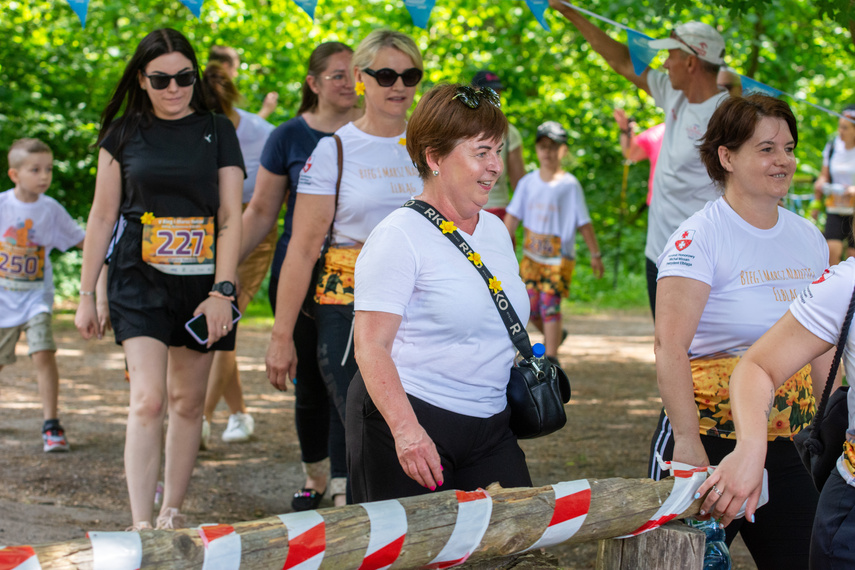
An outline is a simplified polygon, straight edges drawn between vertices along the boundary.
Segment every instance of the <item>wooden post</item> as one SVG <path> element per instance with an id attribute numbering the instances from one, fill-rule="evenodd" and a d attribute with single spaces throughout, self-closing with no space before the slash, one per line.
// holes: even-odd
<path id="1" fill-rule="evenodd" d="M 446 567 L 458 564 L 505 557 L 559 542 L 587 542 L 632 534 L 654 517 L 671 492 L 675 479 L 616 479 L 582 480 L 536 488 L 503 489 L 495 483 L 486 490 L 469 493 L 449 491 L 397 500 L 281 515 L 255 521 L 171 531 L 146 530 L 139 533 L 96 533 L 88 538 L 31 547 L 15 547 L 20 560 L 20 549 L 30 549 L 43 570 L 66 569 L 96 570 L 119 567 L 118 563 L 103 565 L 112 556 L 124 556 L 122 567 L 200 570 L 204 563 L 231 557 L 241 570 L 291 568 L 312 559 L 323 568 L 380 568 L 393 564 L 393 568 Z M 677 518 L 695 515 L 701 503 L 699 498 Z M 0 568 L 8 559 L 9 547 L 0 550 Z"/>
<path id="2" fill-rule="evenodd" d="M 678 568 L 684 570 L 702 570 L 705 547 L 705 533 L 674 520 L 652 531 L 628 539 L 609 539 L 599 541 L 596 570 L 670 570 Z"/>

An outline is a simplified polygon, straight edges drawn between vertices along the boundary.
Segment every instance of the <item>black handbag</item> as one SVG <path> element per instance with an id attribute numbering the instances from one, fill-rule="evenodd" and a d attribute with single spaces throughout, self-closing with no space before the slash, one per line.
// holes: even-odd
<path id="1" fill-rule="evenodd" d="M 503 290 L 494 291 L 491 287 L 491 296 L 509 333 L 510 338 L 522 357 L 521 361 L 511 368 L 507 391 L 508 405 L 510 409 L 510 427 L 519 440 L 545 436 L 562 428 L 567 421 L 564 403 L 569 401 L 571 394 L 569 379 L 562 369 L 545 358 L 534 358 L 531 343 L 524 327 Z M 489 286 L 493 276 L 477 256 L 470 256 L 474 251 L 457 231 L 446 231 L 440 226 L 448 220 L 433 207 L 421 200 L 411 200 L 403 205 L 420 213 L 440 230 L 470 262 Z"/>
<path id="2" fill-rule="evenodd" d="M 334 215 L 329 228 L 325 236 L 323 245 L 319 257 L 313 266 L 308 290 L 301 307 L 301 312 L 314 320 L 315 315 L 315 303 L 314 299 L 317 287 L 324 273 L 325 261 L 326 254 L 329 249 L 333 234 L 333 229 L 338 202 L 343 169 L 343 149 L 340 137 L 336 134 L 332 135 L 336 142 L 337 150 L 338 174 L 336 184 Z"/>
<path id="3" fill-rule="evenodd" d="M 825 483 L 833 470 L 842 451 L 848 426 L 848 405 L 847 400 L 848 386 L 839 388 L 832 394 L 830 394 L 848 336 L 855 306 L 855 290 L 852 297 L 843 324 L 833 360 L 817 411 L 811 423 L 794 436 L 793 441 L 796 448 L 817 489 L 821 491 Z"/>

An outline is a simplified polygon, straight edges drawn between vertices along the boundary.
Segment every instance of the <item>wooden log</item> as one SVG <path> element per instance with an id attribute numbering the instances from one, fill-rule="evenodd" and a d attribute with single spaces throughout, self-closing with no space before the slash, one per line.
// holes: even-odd
<path id="1" fill-rule="evenodd" d="M 608 539 L 599 541 L 596 570 L 670 570 L 676 568 L 687 570 L 702 570 L 705 547 L 705 533 L 675 521 L 666 524 L 650 532 L 626 539 Z"/>
<path id="2" fill-rule="evenodd" d="M 230 525 L 170 531 L 145 530 L 139 533 L 140 568 L 201 569 L 206 557 L 237 556 L 241 569 L 289 568 L 312 557 L 321 561 L 319 568 L 378 568 L 392 564 L 392 568 L 438 567 L 510 556 L 541 545 L 538 541 L 560 525 L 579 525 L 565 541 L 574 543 L 595 541 L 633 533 L 654 516 L 671 492 L 675 480 L 618 479 L 584 480 L 536 488 L 503 489 L 495 483 L 483 492 L 466 493 L 450 491 L 397 500 L 284 515 Z M 94 563 L 96 558 L 110 555 L 115 549 L 93 546 L 96 541 L 88 538 L 32 547 L 43 570 L 66 569 L 99 570 L 112 567 Z M 136 533 L 96 533 L 106 540 L 119 540 Z M 701 503 L 699 498 L 677 518 L 695 515 Z M 582 491 L 557 498 L 555 489 L 569 489 Z"/>

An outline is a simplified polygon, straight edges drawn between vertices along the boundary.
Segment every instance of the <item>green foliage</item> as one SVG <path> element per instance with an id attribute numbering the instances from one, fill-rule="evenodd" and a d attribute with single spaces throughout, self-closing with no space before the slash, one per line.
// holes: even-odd
<path id="1" fill-rule="evenodd" d="M 94 187 L 96 153 L 91 146 L 97 137 L 99 116 L 125 64 L 140 38 L 154 28 L 169 26 L 185 32 L 205 62 L 205 51 L 213 42 L 236 46 L 242 55 L 242 71 L 238 83 L 250 110 L 259 109 L 264 93 L 275 90 L 280 94 L 280 106 L 270 121 L 277 124 L 291 117 L 297 108 L 308 55 L 318 42 L 335 39 L 354 45 L 372 29 L 386 26 L 412 34 L 425 55 L 426 77 L 421 92 L 438 83 L 468 81 L 477 70 L 487 67 L 500 73 L 506 86 L 503 108 L 524 136 L 524 156 L 530 169 L 536 166 L 532 140 L 537 125 L 545 120 L 558 120 L 571 132 L 572 171 L 582 182 L 609 274 L 601 281 L 589 283 L 580 276 L 574 288 L 580 295 L 607 297 L 637 286 L 638 274 L 643 276 L 646 212 L 642 211 L 648 171 L 646 163 L 630 168 L 625 209 L 620 206 L 622 163 L 611 109 L 623 106 L 644 128 L 664 120 L 651 99 L 612 72 L 569 23 L 549 9 L 546 18 L 553 31 L 542 30 L 522 0 L 445 0 L 436 4 L 428 31 L 415 28 L 400 0 L 322 0 L 314 23 L 290 0 L 207 0 L 199 21 L 176 0 L 105 0 L 91 3 L 85 30 L 64 0 L 0 0 L 0 148 L 6 149 L 13 139 L 29 135 L 45 139 L 55 151 L 56 169 L 51 193 L 76 217 L 86 218 Z M 729 65 L 772 86 L 837 110 L 855 98 L 850 76 L 854 46 L 848 33 L 849 0 L 783 0 L 773 3 L 744 0 L 722 0 L 717 8 L 695 0 L 655 0 L 648 5 L 629 0 L 586 5 L 590 9 L 655 37 L 667 35 L 674 22 L 698 19 L 718 26 L 727 40 Z M 811 177 L 819 170 L 821 149 L 836 128 L 836 119 L 805 105 L 790 101 L 800 122 L 800 172 Z M 598 21 L 613 37 L 625 42 L 624 32 Z M 616 291 L 612 272 L 619 254 L 621 269 Z M 588 267 L 587 248 L 580 247 L 579 267 Z"/>

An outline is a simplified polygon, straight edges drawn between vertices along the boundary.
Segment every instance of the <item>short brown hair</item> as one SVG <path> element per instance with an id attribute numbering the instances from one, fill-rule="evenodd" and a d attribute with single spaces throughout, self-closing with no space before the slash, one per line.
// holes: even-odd
<path id="1" fill-rule="evenodd" d="M 729 174 L 721 164 L 717 150 L 722 146 L 732 151 L 736 151 L 753 136 L 756 126 L 763 117 L 782 119 L 786 122 L 796 146 L 798 142 L 798 132 L 795 118 L 789 106 L 785 101 L 766 95 L 757 93 L 744 97 L 730 97 L 720 104 L 711 117 L 707 130 L 698 147 L 701 159 L 705 166 L 710 177 L 719 187 L 723 187 Z"/>
<path id="2" fill-rule="evenodd" d="M 507 119 L 499 108 L 481 97 L 479 106 L 473 109 L 454 97 L 463 86 L 456 84 L 435 86 L 422 97 L 408 123 L 406 138 L 407 149 L 422 179 L 426 180 L 431 170 L 427 163 L 427 151 L 431 151 L 437 159 L 447 157 L 462 140 L 474 138 L 496 139 L 504 140 L 508 127 Z"/>
<path id="3" fill-rule="evenodd" d="M 44 153 L 52 154 L 50 147 L 41 140 L 33 138 L 24 138 L 13 141 L 7 156 L 8 160 L 9 168 L 18 169 L 23 163 L 27 156 L 31 154 Z"/>

